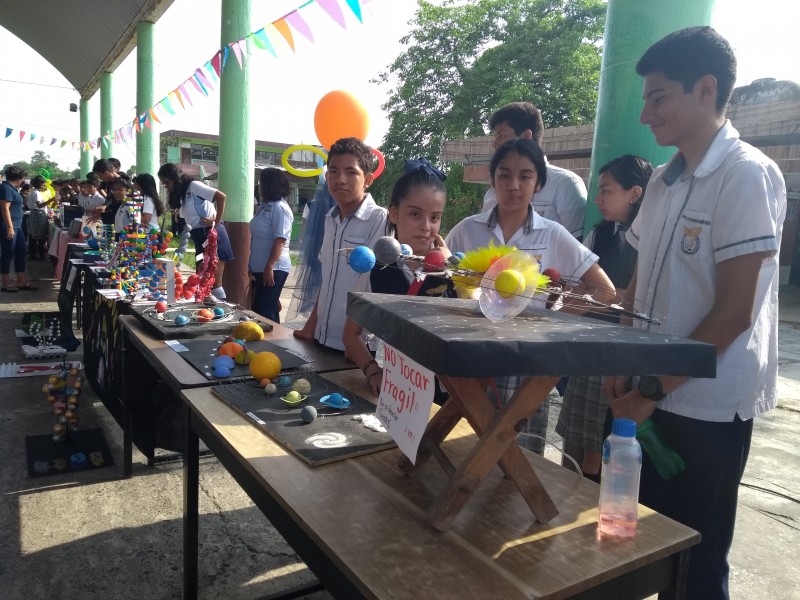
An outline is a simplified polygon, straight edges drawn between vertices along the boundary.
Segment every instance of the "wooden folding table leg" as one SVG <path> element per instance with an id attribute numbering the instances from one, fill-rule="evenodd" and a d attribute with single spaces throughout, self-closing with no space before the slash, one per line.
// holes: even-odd
<path id="1" fill-rule="evenodd" d="M 456 425 L 463 416 L 459 405 L 451 398 L 441 407 L 429 422 L 421 439 L 416 458 L 416 463 L 412 463 L 407 457 L 403 457 L 398 465 L 401 470 L 410 475 L 430 458 L 434 447 L 438 447 Z"/>
<path id="2" fill-rule="evenodd" d="M 453 400 L 461 404 L 461 409 L 479 436 L 478 442 L 458 469 L 446 488 L 428 512 L 428 521 L 439 530 L 445 530 L 495 464 L 499 463 L 504 472 L 515 484 L 538 520 L 544 524 L 557 515 L 558 511 L 524 455 L 516 443 L 516 424 L 529 416 L 537 409 L 559 378 L 552 377 L 526 379 L 520 388 L 503 410 L 497 414 L 487 401 L 485 391 L 478 380 L 463 378 L 447 378 L 445 384 L 453 393 Z"/>

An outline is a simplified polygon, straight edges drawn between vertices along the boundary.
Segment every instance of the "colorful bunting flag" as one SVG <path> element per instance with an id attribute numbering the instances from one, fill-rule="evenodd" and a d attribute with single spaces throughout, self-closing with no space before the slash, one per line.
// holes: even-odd
<path id="1" fill-rule="evenodd" d="M 313 44 L 314 40 L 313 35 L 309 27 L 298 11 L 293 11 L 285 17 L 286 22 L 290 24 L 294 29 L 305 37 Z"/>
<path id="2" fill-rule="evenodd" d="M 174 101 L 177 100 L 183 110 L 187 109 L 184 99 L 188 102 L 189 107 L 193 107 L 193 101 L 186 85 L 189 81 L 198 92 L 207 97 L 210 91 L 214 91 L 214 83 L 220 83 L 231 48 L 235 56 L 240 68 L 244 68 L 244 62 L 253 48 L 248 45 L 251 41 L 258 49 L 269 51 L 274 57 L 278 58 L 275 40 L 279 38 L 285 40 L 292 52 L 296 51 L 293 30 L 314 44 L 315 40 L 310 26 L 301 13 L 307 6 L 318 4 L 327 15 L 341 27 L 346 29 L 346 20 L 340 3 L 344 1 L 359 21 L 363 23 L 360 0 L 307 0 L 293 11 L 238 40 L 228 44 L 218 51 L 179 86 L 171 91 L 161 100 L 145 110 L 126 125 L 95 140 L 72 142 L 51 137 L 50 146 L 60 141 L 60 148 L 70 142 L 73 149 L 78 148 L 82 151 L 97 150 L 103 143 L 110 144 L 112 137 L 116 143 L 132 141 L 134 137 L 134 132 L 139 133 L 146 127 L 152 129 L 153 122 L 161 124 L 155 109 L 169 116 L 176 116 Z M 21 143 L 29 134 L 29 142 L 39 136 L 40 144 L 45 144 L 46 136 L 33 133 L 28 134 L 24 131 L 18 131 Z M 5 138 L 10 137 L 15 130 L 10 127 L 6 127 Z"/>
<path id="3" fill-rule="evenodd" d="M 342 27 L 346 29 L 346 24 L 344 16 L 340 8 L 337 0 L 317 0 L 318 3 L 325 12 Z"/>
<path id="4" fill-rule="evenodd" d="M 294 40 L 291 31 L 284 17 L 272 23 L 275 28 L 283 37 L 286 40 L 293 52 L 295 51 Z"/>

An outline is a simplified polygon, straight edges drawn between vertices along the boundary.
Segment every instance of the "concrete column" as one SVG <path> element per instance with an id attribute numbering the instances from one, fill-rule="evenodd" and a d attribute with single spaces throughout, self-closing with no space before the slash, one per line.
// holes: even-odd
<path id="1" fill-rule="evenodd" d="M 137 87 L 136 110 L 137 115 L 154 104 L 154 23 L 140 21 L 137 25 Z M 152 129 L 145 127 L 136 135 L 136 161 L 137 173 L 149 173 L 155 177 L 159 167 L 159 137 Z"/>
<path id="2" fill-rule="evenodd" d="M 245 60 L 241 69 L 231 50 L 222 78 L 220 100 L 219 189 L 227 195 L 224 219 L 232 244 L 235 260 L 226 264 L 224 274 L 224 286 L 229 300 L 249 307 L 249 281 L 247 268 L 250 248 L 249 222 L 253 215 L 254 161 L 254 137 L 251 130 L 250 107 L 249 61 Z M 221 48 L 225 48 L 229 43 L 242 39 L 251 31 L 250 18 L 252 0 L 223 0 L 221 8 Z"/>
<path id="3" fill-rule="evenodd" d="M 639 0 L 608 0 L 601 75 L 591 163 L 589 195 L 584 232 L 588 233 L 594 224 L 602 218 L 593 200 L 596 195 L 598 171 L 604 164 L 621 155 L 629 153 L 645 157 L 656 166 L 664 163 L 676 150 L 658 146 L 648 128 L 639 124 L 639 117 L 642 106 L 642 80 L 635 71 L 635 65 L 649 46 L 671 32 L 691 26 L 710 24 L 716 0 L 672 0 L 668 2 L 643 2 Z"/>
<path id="4" fill-rule="evenodd" d="M 90 118 L 88 106 L 89 100 L 86 98 L 80 98 L 80 141 L 88 141 L 90 134 Z M 80 179 L 83 180 L 92 168 L 91 155 L 89 150 L 80 149 Z"/>
<path id="5" fill-rule="evenodd" d="M 100 89 L 100 99 L 101 105 L 100 112 L 101 136 L 105 135 L 112 132 L 114 128 L 113 115 L 112 72 L 104 72 L 101 74 Z M 101 138 L 100 151 L 100 156 L 103 158 L 113 157 L 114 145 L 112 139 L 107 142 Z"/>

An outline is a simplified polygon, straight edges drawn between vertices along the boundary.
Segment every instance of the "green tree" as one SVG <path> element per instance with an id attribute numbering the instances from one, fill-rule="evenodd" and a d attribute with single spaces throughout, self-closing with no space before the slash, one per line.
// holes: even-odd
<path id="1" fill-rule="evenodd" d="M 34 152 L 29 162 L 23 161 L 18 161 L 14 163 L 9 163 L 21 168 L 27 172 L 29 178 L 39 174 L 41 174 L 52 180 L 65 179 L 71 179 L 74 175 L 75 170 L 69 171 L 61 169 L 56 162 L 52 161 L 49 156 L 43 151 L 39 150 Z M 10 165 L 6 164 L 3 169 Z"/>
<path id="2" fill-rule="evenodd" d="M 386 159 L 386 174 L 375 184 L 373 194 L 385 199 L 405 159 L 423 155 L 437 163 L 444 140 L 485 135 L 488 118 L 493 111 L 510 101 L 527 100 L 541 108 L 546 128 L 594 122 L 606 7 L 604 0 L 481 0 L 465 3 L 458 0 L 444 0 L 437 5 L 425 0 L 419 0 L 419 7 L 408 34 L 400 41 L 407 47 L 376 80 L 378 84 L 392 86 L 388 101 L 382 107 L 389 114 L 390 125 L 381 147 Z M 453 166 L 444 165 L 448 178 L 448 193 L 471 197 L 481 196 L 484 188 L 463 183 Z"/>

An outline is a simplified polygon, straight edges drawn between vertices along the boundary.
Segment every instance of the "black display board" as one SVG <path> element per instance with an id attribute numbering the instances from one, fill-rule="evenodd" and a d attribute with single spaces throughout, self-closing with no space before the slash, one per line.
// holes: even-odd
<path id="1" fill-rule="evenodd" d="M 215 378 L 212 373 L 212 362 L 218 356 L 217 349 L 224 341 L 224 337 L 204 338 L 181 342 L 189 350 L 180 352 L 180 355 L 205 377 L 211 381 L 218 381 L 233 380 L 251 377 L 248 365 L 238 364 L 232 369 L 230 377 L 225 379 Z M 282 370 L 293 369 L 309 363 L 312 359 L 281 347 L 267 340 L 247 342 L 247 349 L 256 352 L 266 351 L 275 353 L 281 361 Z"/>
<path id="2" fill-rule="evenodd" d="M 263 319 L 252 319 L 253 313 L 225 304 L 226 310 L 233 311 L 233 316 L 224 320 L 213 320 L 206 323 L 191 322 L 183 326 L 176 325 L 174 318 L 161 320 L 154 317 L 154 303 L 139 303 L 130 305 L 130 313 L 139 319 L 144 326 L 148 334 L 157 339 L 187 339 L 221 334 L 225 336 L 229 335 L 242 317 L 249 317 L 261 326 L 265 333 L 272 331 L 273 327 L 270 323 Z M 169 308 L 178 307 L 187 314 L 190 314 L 204 308 L 212 308 L 199 303 L 180 303 Z"/>
<path id="3" fill-rule="evenodd" d="M 293 380 L 301 377 L 307 379 L 312 385 L 311 392 L 303 403 L 297 406 L 289 406 L 280 399 L 289 390 L 279 390 L 275 395 L 268 395 L 254 382 L 223 384 L 212 388 L 212 392 L 277 442 L 306 462 L 312 465 L 318 465 L 396 447 L 389 433 L 371 431 L 352 416 L 363 414 L 374 415 L 376 408 L 374 404 L 330 381 L 318 374 L 301 372 L 292 376 Z M 318 400 L 335 391 L 351 401 L 350 409 L 338 410 L 327 407 Z M 318 417 L 307 425 L 300 417 L 302 407 L 311 405 L 317 409 Z"/>
<path id="4" fill-rule="evenodd" d="M 348 292 L 347 314 L 367 330 L 437 374 L 457 377 L 607 375 L 681 375 L 693 377 L 714 377 L 716 372 L 716 351 L 714 346 L 685 338 L 616 325 L 541 308 L 529 308 L 520 315 L 505 322 L 493 323 L 482 314 L 476 300 L 417 297 Z"/>

